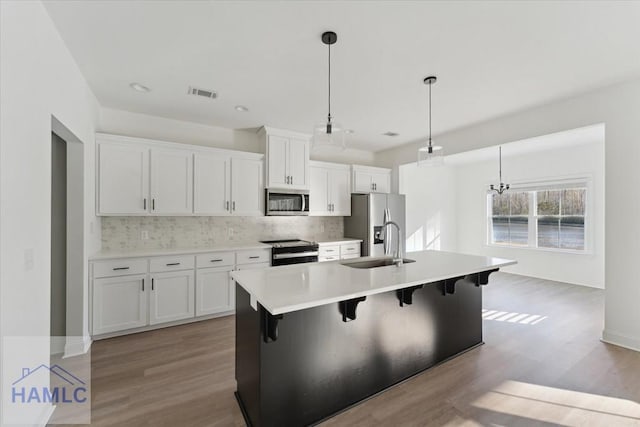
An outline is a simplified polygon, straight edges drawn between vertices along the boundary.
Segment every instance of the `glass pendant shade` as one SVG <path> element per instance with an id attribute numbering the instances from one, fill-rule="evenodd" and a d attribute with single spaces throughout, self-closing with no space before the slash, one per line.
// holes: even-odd
<path id="1" fill-rule="evenodd" d="M 444 164 L 444 156 L 443 150 L 441 146 L 434 145 L 428 141 L 418 149 L 418 166 L 440 166 Z"/>
<path id="2" fill-rule="evenodd" d="M 344 150 L 346 147 L 345 134 L 344 129 L 340 124 L 331 122 L 331 123 L 324 122 L 315 126 L 314 127 L 312 142 L 312 151 L 333 150 L 331 151 L 340 150 Z"/>

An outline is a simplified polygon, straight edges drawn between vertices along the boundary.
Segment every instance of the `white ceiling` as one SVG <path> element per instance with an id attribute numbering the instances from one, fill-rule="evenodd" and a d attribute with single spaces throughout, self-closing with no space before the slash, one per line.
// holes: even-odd
<path id="1" fill-rule="evenodd" d="M 640 2 L 585 1 L 553 2 L 488 2 L 315 1 L 311 2 L 271 1 L 224 2 L 192 1 L 48 1 L 44 4 L 102 106 L 237 129 L 255 128 L 264 125 L 310 133 L 326 116 L 327 47 L 319 41 L 322 31 L 332 30 L 338 33 L 338 42 L 332 49 L 332 110 L 335 121 L 356 132 L 348 138 L 350 146 L 375 151 L 423 138 L 427 133 L 427 89 L 421 80 L 432 73 L 439 77 L 433 88 L 433 130 L 436 134 L 635 77 L 640 75 Z M 186 95 L 188 85 L 217 90 L 220 98 L 213 101 Z M 139 82 L 153 89 L 145 95 L 129 89 L 130 82 Z M 239 104 L 249 107 L 249 113 L 236 112 L 233 107 Z M 381 136 L 386 130 L 400 133 L 398 137 Z"/>
<path id="2" fill-rule="evenodd" d="M 506 144 L 502 144 L 502 157 L 505 158 L 521 156 L 538 152 L 553 151 L 560 149 L 591 144 L 604 144 L 605 140 L 605 124 L 597 124 L 589 126 L 527 139 L 518 141 L 514 141 Z M 493 146 L 459 153 L 447 156 L 445 156 L 444 163 L 449 166 L 456 166 L 485 161 L 493 161 L 497 162 L 499 154 L 498 146 Z"/>

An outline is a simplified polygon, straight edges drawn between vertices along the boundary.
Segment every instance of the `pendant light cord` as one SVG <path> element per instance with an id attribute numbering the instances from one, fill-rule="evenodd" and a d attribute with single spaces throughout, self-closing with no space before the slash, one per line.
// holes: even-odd
<path id="1" fill-rule="evenodd" d="M 432 144 L 432 135 L 431 124 L 432 118 L 431 113 L 432 115 L 431 98 L 431 88 L 432 84 L 430 81 L 429 86 L 429 146 L 433 145 Z"/>
<path id="2" fill-rule="evenodd" d="M 499 148 L 499 174 L 500 184 L 502 184 L 502 175 L 501 158 L 501 145 Z"/>
<path id="3" fill-rule="evenodd" d="M 328 44 L 328 122 L 331 122 L 331 44 Z"/>

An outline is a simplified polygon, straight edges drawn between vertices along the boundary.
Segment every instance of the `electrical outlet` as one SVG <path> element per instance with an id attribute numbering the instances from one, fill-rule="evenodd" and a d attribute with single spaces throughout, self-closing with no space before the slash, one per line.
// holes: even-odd
<path id="1" fill-rule="evenodd" d="M 229 233 L 227 233 L 229 238 L 233 237 L 234 235 L 234 229 L 232 227 L 228 227 L 227 232 Z"/>
<path id="2" fill-rule="evenodd" d="M 141 240 L 147 240 L 149 239 L 149 235 L 148 230 L 141 230 Z"/>

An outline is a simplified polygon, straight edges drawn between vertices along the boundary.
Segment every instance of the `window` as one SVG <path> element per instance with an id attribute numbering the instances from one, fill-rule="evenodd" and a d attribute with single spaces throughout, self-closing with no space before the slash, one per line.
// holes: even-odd
<path id="1" fill-rule="evenodd" d="M 575 251 L 584 251 L 586 247 L 586 211 L 587 189 L 586 182 L 578 185 L 565 185 L 524 188 L 507 191 L 501 195 L 494 193 L 488 193 L 488 206 L 489 244 Z"/>
<path id="2" fill-rule="evenodd" d="M 492 234 L 493 238 L 492 243 L 507 244 L 517 246 L 528 246 L 529 196 L 527 192 L 506 192 L 501 195 L 495 194 L 492 200 Z"/>

